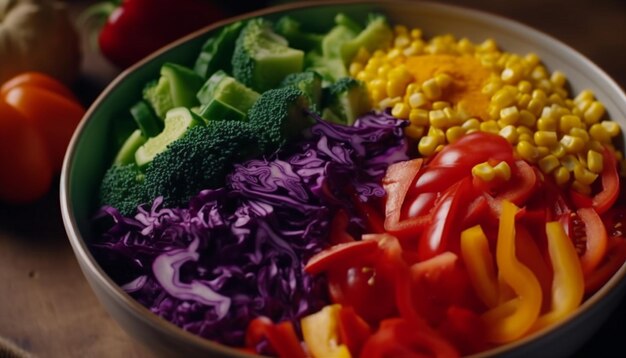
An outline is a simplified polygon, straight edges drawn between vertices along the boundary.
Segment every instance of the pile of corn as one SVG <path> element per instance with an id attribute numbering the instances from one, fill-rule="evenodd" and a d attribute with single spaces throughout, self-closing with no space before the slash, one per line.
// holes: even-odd
<path id="1" fill-rule="evenodd" d="M 382 109 L 390 108 L 393 116 L 411 121 L 405 131 L 406 135 L 418 141 L 418 150 L 425 157 L 430 156 L 442 149 L 445 144 L 454 142 L 464 134 L 479 131 L 498 133 L 513 145 L 518 156 L 537 165 L 545 175 L 553 175 L 559 185 L 570 185 L 579 192 L 590 193 L 592 184 L 603 169 L 603 147 L 611 148 L 623 165 L 623 154 L 612 145 L 612 139 L 620 134 L 619 124 L 605 119 L 605 109 L 590 90 L 581 91 L 575 98 L 570 98 L 566 85 L 567 79 L 563 73 L 556 71 L 550 74 L 537 55 L 532 53 L 525 56 L 500 51 L 492 38 L 476 45 L 466 38 L 457 41 L 452 35 L 437 36 L 426 42 L 418 28 L 410 30 L 403 26 L 395 26 L 393 46 L 387 51 L 379 50 L 371 54 L 364 50 L 359 51 L 349 68 L 350 74 L 365 83 L 375 108 Z M 490 72 L 482 84 L 481 94 L 486 98 L 483 115 L 470 114 L 459 102 L 455 103 L 446 93 L 449 86 L 463 80 L 441 70 L 422 82 L 415 80 L 415 69 L 406 66 L 418 56 L 450 55 L 465 58 L 470 57 Z"/>

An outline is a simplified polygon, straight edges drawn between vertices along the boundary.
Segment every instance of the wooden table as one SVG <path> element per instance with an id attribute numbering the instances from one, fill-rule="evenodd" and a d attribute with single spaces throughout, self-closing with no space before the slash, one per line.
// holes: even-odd
<path id="1" fill-rule="evenodd" d="M 131 340 L 107 314 L 92 293 L 80 271 L 72 252 L 62 224 L 58 200 L 58 191 L 57 186 L 42 200 L 27 206 L 10 206 L 0 203 L 0 335 L 9 338 L 26 350 L 43 357 L 149 357 L 147 351 L 139 344 Z M 609 73 L 622 87 L 626 87 L 626 39 L 626 6 L 621 0 L 580 0 L 576 2 L 551 0 L 485 1 L 448 0 L 444 2 L 474 7 L 516 19 L 550 34 L 577 49 Z M 626 356 L 623 340 L 626 335 L 626 301 L 577 356 L 608 356 L 610 351 L 615 356 Z M 83 98 L 87 104 L 118 73 L 95 52 L 86 47 L 81 84 Z M 70 1 L 74 15 L 86 6 L 86 2 Z"/>

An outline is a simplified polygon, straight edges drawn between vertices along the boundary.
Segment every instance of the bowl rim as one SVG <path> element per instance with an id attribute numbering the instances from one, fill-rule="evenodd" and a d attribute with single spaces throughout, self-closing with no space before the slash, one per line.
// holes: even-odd
<path id="1" fill-rule="evenodd" d="M 376 1 L 372 0 L 322 0 L 320 1 L 302 1 L 274 6 L 250 12 L 215 22 L 183 37 L 161 48 L 123 71 L 113 79 L 91 104 L 74 132 L 65 155 L 60 180 L 60 203 L 63 222 L 71 245 L 83 271 L 88 270 L 104 288 L 137 317 L 162 333 L 176 337 L 195 347 L 212 350 L 217 353 L 226 354 L 236 357 L 259 357 L 229 346 L 195 335 L 158 316 L 135 300 L 108 276 L 92 255 L 73 215 L 74 209 L 70 196 L 70 175 L 76 154 L 78 141 L 93 115 L 99 108 L 104 100 L 133 72 L 162 54 L 187 42 L 205 35 L 206 33 L 234 22 L 254 17 L 271 15 L 293 10 L 342 5 L 373 5 L 394 4 L 400 6 L 410 6 L 432 11 L 447 12 L 484 23 L 491 23 L 498 27 L 507 27 L 518 32 L 524 33 L 526 37 L 555 48 L 585 66 L 605 85 L 609 85 L 608 92 L 616 93 L 618 103 L 626 103 L 626 96 L 620 86 L 598 66 L 578 51 L 554 37 L 521 22 L 504 16 L 464 6 L 444 4 L 427 1 L 397 0 Z M 530 345 L 539 338 L 557 333 L 573 320 L 588 313 L 595 304 L 607 297 L 620 283 L 624 284 L 626 273 L 626 265 L 622 265 L 619 269 L 604 286 L 581 304 L 576 311 L 558 323 L 510 343 L 506 344 L 472 355 L 472 357 L 482 357 L 507 353 L 526 345 Z"/>

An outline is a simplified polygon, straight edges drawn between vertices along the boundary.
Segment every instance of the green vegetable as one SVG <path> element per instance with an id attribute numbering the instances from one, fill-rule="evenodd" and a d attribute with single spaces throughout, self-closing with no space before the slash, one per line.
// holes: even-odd
<path id="1" fill-rule="evenodd" d="M 177 64 L 167 63 L 161 67 L 159 80 L 148 84 L 144 90 L 143 97 L 151 105 L 155 112 L 160 118 L 164 118 L 166 113 L 171 109 L 177 107 L 193 107 L 198 105 L 196 94 L 203 84 L 204 80 L 189 68 Z"/>
<path id="2" fill-rule="evenodd" d="M 204 118 L 208 120 L 219 120 L 223 119 L 242 120 L 246 120 L 246 114 L 259 97 L 259 95 L 256 91 L 252 90 L 220 70 L 212 75 L 198 93 L 197 96 L 201 104 L 203 104 L 198 113 Z"/>
<path id="3" fill-rule="evenodd" d="M 280 87 L 285 87 L 292 86 L 302 91 L 307 97 L 311 111 L 318 112 L 321 104 L 322 90 L 322 76 L 316 72 L 312 71 L 306 71 L 304 72 L 290 74 L 281 82 Z"/>
<path id="4" fill-rule="evenodd" d="M 357 118 L 370 110 L 371 106 L 366 88 L 362 82 L 350 77 L 343 77 L 327 88 L 324 100 L 325 109 L 323 113 L 323 118 L 329 121 L 352 125 Z"/>
<path id="5" fill-rule="evenodd" d="M 150 200 L 153 197 L 147 196 L 143 184 L 144 176 L 137 166 L 133 163 L 124 165 L 114 165 L 107 170 L 101 183 L 99 193 L 99 197 L 100 205 L 109 205 L 118 209 L 121 214 L 127 216 L 134 214 L 137 206 Z"/>
<path id="6" fill-rule="evenodd" d="M 385 17 L 379 14 L 372 14 L 365 29 L 360 32 L 356 37 L 348 41 L 341 46 L 341 56 L 343 61 L 346 66 L 350 63 L 360 48 L 364 48 L 371 52 L 379 48 L 383 48 L 389 46 L 393 38 L 393 33 Z"/>
<path id="7" fill-rule="evenodd" d="M 145 136 L 143 135 L 141 130 L 137 129 L 128 137 L 121 147 L 116 156 L 114 160 L 114 165 L 120 165 L 135 164 L 135 154 L 138 148 L 142 146 L 147 140 Z"/>
<path id="8" fill-rule="evenodd" d="M 275 33 L 270 22 L 261 18 L 249 20 L 242 30 L 236 42 L 232 61 L 234 78 L 256 91 L 261 92 L 277 87 L 284 77 L 291 73 L 301 72 L 303 68 L 304 52 L 296 49 L 290 48 L 286 39 Z"/>
<path id="9" fill-rule="evenodd" d="M 223 70 L 230 73 L 232 72 L 232 68 L 231 61 L 234 50 L 236 40 L 243 27 L 243 22 L 236 22 L 222 28 L 222 30 L 215 36 L 210 38 L 205 42 L 197 59 L 194 65 L 194 71 L 203 78 L 207 78 L 213 73 L 219 70 Z"/>
<path id="10" fill-rule="evenodd" d="M 164 130 L 158 135 L 149 139 L 135 151 L 135 161 L 139 167 L 144 167 L 154 159 L 154 157 L 165 150 L 169 144 L 180 138 L 192 127 L 204 123 L 203 119 L 188 109 L 183 107 L 177 107 L 167 112 L 165 120 Z"/>
<path id="11" fill-rule="evenodd" d="M 232 168 L 233 164 L 257 155 L 257 135 L 253 129 L 247 122 L 231 121 L 211 121 L 206 125 L 196 126 L 191 128 L 179 139 L 170 144 L 167 149 L 156 156 L 145 172 L 145 190 L 149 198 L 164 195 L 164 203 L 168 206 L 182 205 L 203 189 L 220 187 L 224 185 L 226 175 Z"/>
<path id="12" fill-rule="evenodd" d="M 264 92 L 248 112 L 249 123 L 254 127 L 256 133 L 260 134 L 260 147 L 263 152 L 270 152 L 274 151 L 289 141 L 294 139 L 300 135 L 303 130 L 312 124 L 311 119 L 306 115 L 306 110 L 309 106 L 309 102 L 306 94 L 292 86 L 275 89 Z"/>
<path id="13" fill-rule="evenodd" d="M 287 39 L 289 46 L 306 52 L 316 50 L 321 50 L 321 42 L 325 35 L 310 32 L 306 32 L 301 29 L 301 24 L 293 18 L 289 16 L 284 16 L 276 23 L 275 28 L 277 33 Z"/>
<path id="14" fill-rule="evenodd" d="M 158 135 L 162 131 L 163 127 L 163 123 L 154 113 L 147 102 L 141 100 L 135 104 L 130 110 L 132 116 L 144 137 L 152 137 Z"/>

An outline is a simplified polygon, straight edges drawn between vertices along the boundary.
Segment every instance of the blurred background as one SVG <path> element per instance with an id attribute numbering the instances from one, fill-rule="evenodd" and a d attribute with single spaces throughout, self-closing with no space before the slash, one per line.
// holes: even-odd
<path id="1" fill-rule="evenodd" d="M 29 205 L 11 205 L 0 203 L 0 337 L 5 337 L 24 350 L 43 357 L 148 357 L 147 352 L 123 332 L 108 316 L 92 294 L 76 263 L 64 230 L 58 205 L 58 182 L 45 197 Z M 463 6 L 504 16 L 531 26 L 552 36 L 579 51 L 609 74 L 622 88 L 626 88 L 626 0 L 581 0 L 575 1 L 549 0 L 441 0 L 436 2 Z M 79 81 L 74 85 L 83 104 L 87 106 L 120 71 L 103 56 L 86 28 L 77 25 L 83 52 Z M 626 334 L 626 301 L 586 346 L 578 353 L 576 357 L 625 356 L 626 352 L 622 342 Z M 226 17 L 285 1 L 244 1 L 214 1 Z M 69 7 L 71 19 L 77 24 L 77 19 L 94 1 L 71 0 L 66 2 Z"/>

